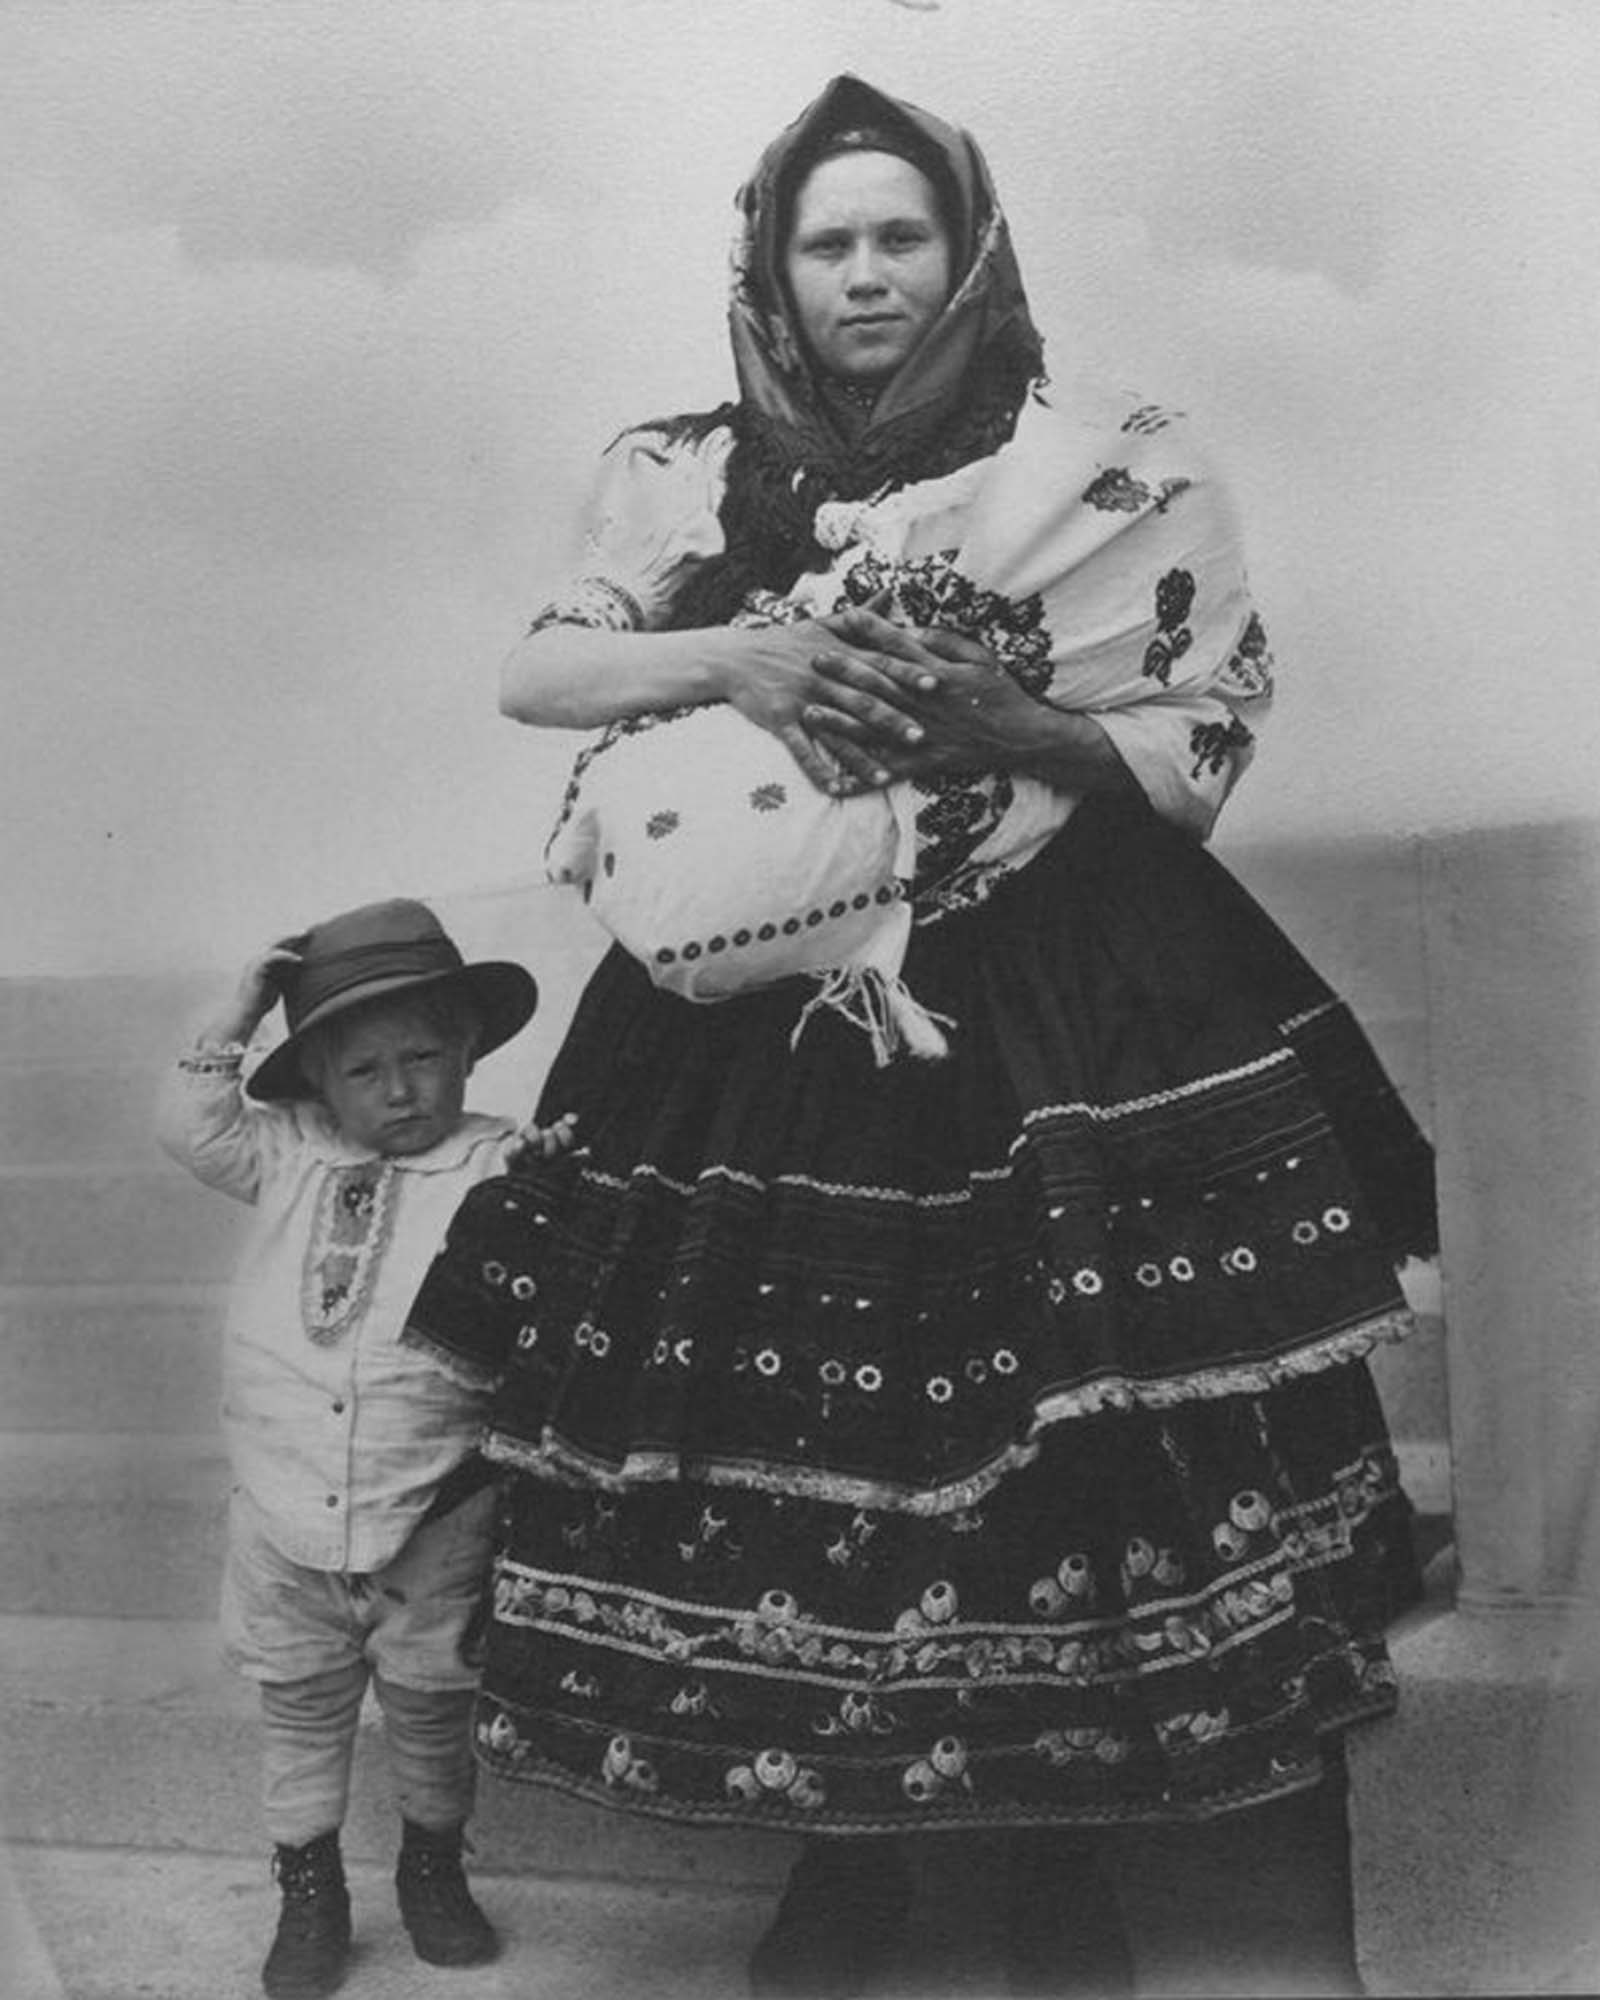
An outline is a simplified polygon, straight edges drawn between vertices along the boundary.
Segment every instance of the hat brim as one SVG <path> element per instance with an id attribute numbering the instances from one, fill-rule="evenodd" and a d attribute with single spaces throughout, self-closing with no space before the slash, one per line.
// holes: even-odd
<path id="1" fill-rule="evenodd" d="M 522 965 L 507 961 L 485 961 L 435 972 L 374 981 L 332 999 L 306 1016 L 294 1033 L 268 1055 L 248 1077 L 243 1088 L 250 1097 L 270 1103 L 315 1095 L 299 1063 L 308 1035 L 331 1019 L 387 998 L 455 985 L 465 990 L 479 1017 L 482 1029 L 474 1051 L 475 1061 L 496 1050 L 518 1033 L 537 1009 L 538 983 Z"/>

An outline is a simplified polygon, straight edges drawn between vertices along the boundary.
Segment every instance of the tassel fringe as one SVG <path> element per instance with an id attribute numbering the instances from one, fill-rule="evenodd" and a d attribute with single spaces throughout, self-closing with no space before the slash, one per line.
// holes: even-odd
<path id="1" fill-rule="evenodd" d="M 943 1030 L 955 1028 L 954 1018 L 931 1011 L 918 1002 L 898 975 L 888 975 L 875 966 L 838 968 L 820 976 L 819 991 L 805 1004 L 791 1036 L 791 1048 L 796 1047 L 809 1021 L 821 1008 L 832 1010 L 869 1036 L 877 1066 L 884 1067 L 902 1052 L 920 1060 L 941 1060 L 949 1056 L 949 1045 Z"/>

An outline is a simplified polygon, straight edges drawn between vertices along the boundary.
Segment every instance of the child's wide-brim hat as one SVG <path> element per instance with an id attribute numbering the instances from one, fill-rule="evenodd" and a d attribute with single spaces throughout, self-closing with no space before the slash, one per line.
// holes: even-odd
<path id="1" fill-rule="evenodd" d="M 505 1043 L 525 1025 L 538 1004 L 537 984 L 525 968 L 509 960 L 467 963 L 430 908 L 412 899 L 391 899 L 337 915 L 284 944 L 299 954 L 299 964 L 288 967 L 281 982 L 289 1035 L 252 1073 L 244 1086 L 251 1097 L 269 1102 L 313 1094 L 300 1063 L 307 1034 L 336 1017 L 379 1000 L 448 987 L 457 987 L 469 998 L 480 1027 L 473 1055 L 482 1056 Z"/>

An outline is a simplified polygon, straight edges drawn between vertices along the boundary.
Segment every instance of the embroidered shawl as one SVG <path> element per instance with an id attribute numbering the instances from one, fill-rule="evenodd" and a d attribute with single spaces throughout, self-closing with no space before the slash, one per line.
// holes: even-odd
<path id="1" fill-rule="evenodd" d="M 811 561 L 785 588 L 747 591 L 733 623 L 797 621 L 888 593 L 893 614 L 912 626 L 957 630 L 978 640 L 1039 701 L 1094 714 L 1160 809 L 1204 833 L 1246 762 L 1271 694 L 1271 658 L 1249 597 L 1234 510 L 1181 415 L 1133 396 L 1079 386 L 1009 409 L 984 450 L 937 449 L 971 414 L 963 400 L 984 360 L 1008 342 L 1037 371 L 1041 352 L 1003 217 L 980 152 L 967 136 L 848 77 L 838 79 L 764 155 L 741 197 L 730 318 L 741 411 L 724 424 L 678 420 L 626 434 L 607 456 L 578 581 L 539 618 L 659 628 L 726 545 L 729 501 L 751 412 L 795 454 Z M 879 1053 L 940 1047 L 897 978 L 912 913 L 928 920 L 984 898 L 1001 874 L 1024 864 L 1064 822 L 1077 800 L 1027 777 L 974 771 L 843 803 L 814 794 L 781 746 L 730 713 L 678 712 L 614 724 L 580 755 L 547 859 L 554 878 L 574 882 L 661 982 L 706 1000 L 800 970 L 822 974 L 829 1001 L 872 1026 Z M 779 278 L 784 178 L 828 130 L 890 120 L 938 148 L 962 209 L 958 230 L 970 259 L 942 315 L 885 391 L 857 440 L 845 445 L 797 339 Z M 764 925 L 782 930 L 794 918 L 805 933 L 790 952 L 756 949 Z M 828 842 L 851 852 L 855 874 L 830 882 Z M 862 490 L 862 466 L 921 465 Z M 861 895 L 877 914 L 863 938 Z M 830 930 L 838 904 L 849 934 Z"/>

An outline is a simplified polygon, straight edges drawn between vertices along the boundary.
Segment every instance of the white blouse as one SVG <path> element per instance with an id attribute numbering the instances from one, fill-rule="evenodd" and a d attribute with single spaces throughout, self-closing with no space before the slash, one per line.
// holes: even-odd
<path id="1" fill-rule="evenodd" d="M 257 1507 L 270 1540 L 289 1560 L 323 1571 L 367 1573 L 391 1561 L 427 1509 L 443 1477 L 477 1446 L 485 1397 L 446 1376 L 424 1351 L 400 1341 L 409 1309 L 462 1198 L 471 1186 L 502 1171 L 516 1127 L 508 1120 L 469 1113 L 453 1134 L 423 1154 L 386 1160 L 351 1146 L 314 1103 L 257 1104 L 242 1093 L 239 1061 L 199 1052 L 174 1067 L 161 1094 L 156 1133 L 165 1151 L 201 1181 L 255 1209 L 233 1285 L 226 1319 L 222 1418 L 233 1476 Z"/>
<path id="2" fill-rule="evenodd" d="M 758 592 L 737 622 L 770 622 L 824 615 L 888 586 L 906 623 L 951 625 L 988 645 L 1044 701 L 1094 715 L 1159 812 L 1204 838 L 1249 760 L 1272 699 L 1272 659 L 1249 595 L 1232 503 L 1183 417 L 1121 393 L 1081 387 L 1049 405 L 1026 403 L 1011 441 L 990 457 L 866 501 L 824 503 L 814 530 L 831 561 L 801 576 L 786 596 Z M 659 629 L 685 576 L 724 545 L 719 515 L 732 439 L 726 429 L 683 442 L 644 428 L 624 434 L 605 457 L 592 499 L 581 564 L 540 616 L 616 628 Z"/>

